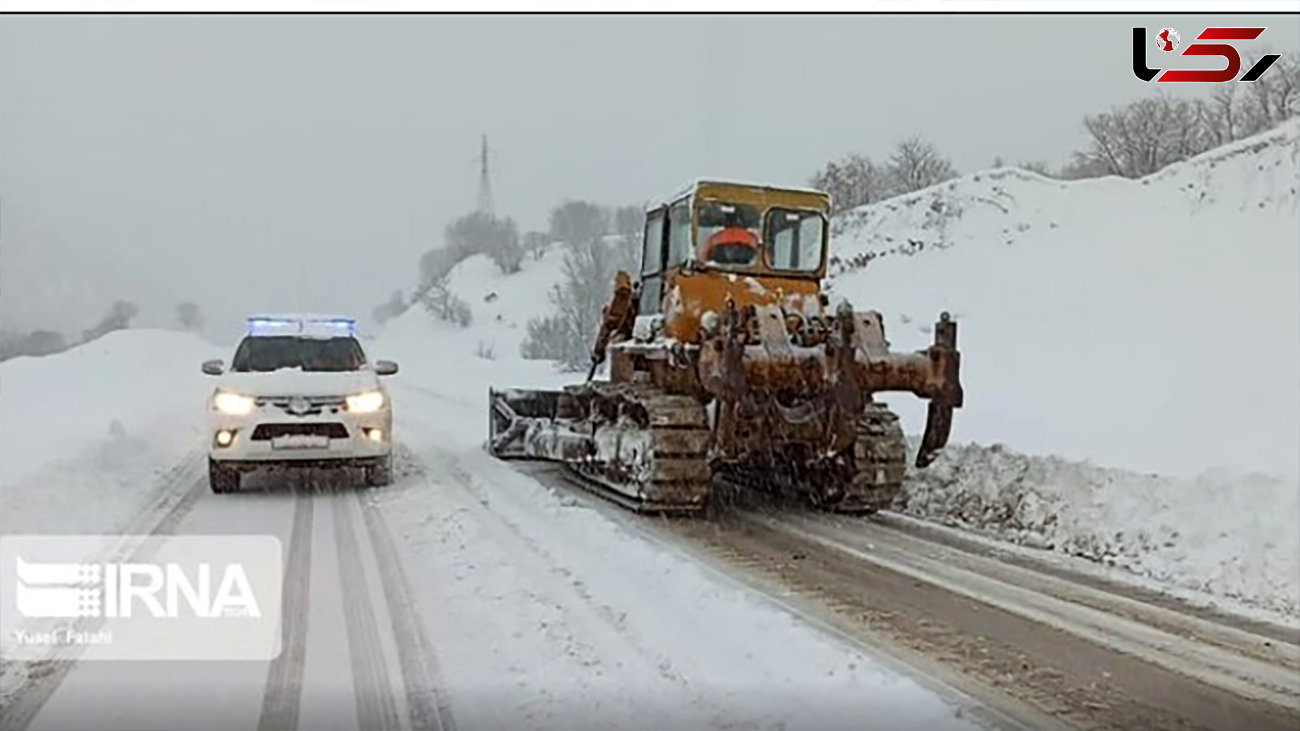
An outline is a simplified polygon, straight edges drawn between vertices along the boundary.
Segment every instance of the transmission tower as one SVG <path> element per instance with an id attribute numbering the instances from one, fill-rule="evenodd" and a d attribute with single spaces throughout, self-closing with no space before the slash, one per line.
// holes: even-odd
<path id="1" fill-rule="evenodd" d="M 489 151 L 486 133 L 482 137 L 481 153 L 479 158 L 480 164 L 480 175 L 477 204 L 477 212 L 493 215 L 493 203 L 489 169 Z"/>

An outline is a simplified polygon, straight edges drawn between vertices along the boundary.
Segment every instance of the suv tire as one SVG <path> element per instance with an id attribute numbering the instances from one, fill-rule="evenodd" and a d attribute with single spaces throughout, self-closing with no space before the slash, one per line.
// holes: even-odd
<path id="1" fill-rule="evenodd" d="M 209 458 L 208 472 L 210 489 L 213 493 L 224 494 L 238 491 L 240 487 L 241 475 L 237 469 L 225 466 L 218 461 Z"/>
<path id="2" fill-rule="evenodd" d="M 392 471 L 392 457 L 390 455 L 379 459 L 372 463 L 365 466 L 364 471 L 365 484 L 369 487 L 380 487 L 390 485 L 392 481 L 391 475 Z"/>

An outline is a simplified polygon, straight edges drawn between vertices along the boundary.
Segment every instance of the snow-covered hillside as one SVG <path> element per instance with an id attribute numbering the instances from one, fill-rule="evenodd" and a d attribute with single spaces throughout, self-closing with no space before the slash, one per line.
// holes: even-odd
<path id="1" fill-rule="evenodd" d="M 36 358 L 22 357 L 0 363 L 0 527 L 1 533 L 108 532 L 118 530 L 153 497 L 158 476 L 174 468 L 185 456 L 201 446 L 200 430 L 206 397 L 212 386 L 199 369 L 201 361 L 230 355 L 193 335 L 160 330 L 121 330 L 59 354 Z"/>
<path id="2" fill-rule="evenodd" d="M 972 174 L 935 188 L 852 211 L 835 222 L 833 293 L 885 314 L 887 333 L 896 349 L 924 348 L 936 314 L 948 309 L 959 321 L 966 405 L 956 416 L 952 448 L 931 470 L 914 475 L 905 508 L 918 515 L 960 523 L 1018 541 L 1087 556 L 1161 581 L 1300 613 L 1300 482 L 1296 479 L 1300 423 L 1300 307 L 1297 122 L 1219 149 L 1139 181 L 1113 179 L 1061 182 L 1011 168 Z M 389 325 L 374 346 L 383 354 L 442 373 L 470 403 L 482 403 L 483 421 L 463 428 L 485 435 L 488 385 L 544 386 L 573 380 L 546 363 L 522 361 L 518 348 L 530 318 L 552 310 L 546 295 L 560 276 L 562 253 L 557 247 L 516 275 L 502 276 L 485 256 L 467 259 L 452 274 L 451 289 L 473 307 L 474 323 L 465 330 L 435 322 L 418 307 Z M 924 423 L 923 402 L 909 397 L 887 397 L 914 434 Z"/>
<path id="3" fill-rule="evenodd" d="M 1017 170 L 997 170 L 965 177 L 932 189 L 853 211 L 840 220 L 834 291 L 860 306 L 881 309 L 894 347 L 924 347 L 935 315 L 946 308 L 959 320 L 966 402 L 954 425 L 954 446 L 931 469 L 913 474 L 907 511 L 1118 565 L 1152 578 L 1300 614 L 1300 481 L 1296 477 L 1300 439 L 1300 306 L 1300 221 L 1297 196 L 1300 123 L 1294 121 L 1271 132 L 1218 149 L 1139 181 L 1108 179 L 1064 183 Z M 910 398 L 887 398 L 916 432 L 924 420 L 923 406 Z"/>
<path id="4" fill-rule="evenodd" d="M 1300 307 L 1297 187 L 1297 122 L 1272 132 L 1216 150 L 1137 182 L 1115 178 L 1063 183 L 1018 170 L 1000 170 L 967 176 L 938 187 L 857 210 L 844 217 L 835 249 L 842 263 L 833 290 L 861 307 L 878 309 L 886 316 L 886 333 L 897 347 L 924 347 L 937 312 L 949 309 L 959 322 L 967 400 L 954 429 L 959 440 L 1007 443 L 1029 452 L 1096 460 L 1111 466 L 1189 476 L 1214 466 L 1295 473 L 1300 432 Z M 923 413 L 907 399 L 894 399 L 912 417 Z"/>

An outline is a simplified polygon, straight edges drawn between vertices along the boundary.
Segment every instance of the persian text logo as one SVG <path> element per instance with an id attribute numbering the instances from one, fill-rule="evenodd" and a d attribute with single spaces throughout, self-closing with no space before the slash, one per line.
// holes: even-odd
<path id="1" fill-rule="evenodd" d="M 143 611 L 156 618 L 178 618 L 184 610 L 199 618 L 238 617 L 261 618 L 261 612 L 244 569 L 240 564 L 228 564 L 221 570 L 219 584 L 213 581 L 214 565 L 201 562 L 192 572 L 180 564 L 120 563 L 31 563 L 17 556 L 15 598 L 18 611 L 25 617 L 58 618 L 85 617 L 131 617 L 137 611 Z"/>
<path id="2" fill-rule="evenodd" d="M 0 654 L 13 659 L 138 660 L 270 660 L 280 654 L 283 575 L 281 542 L 274 536 L 227 535 L 143 536 L 20 536 L 0 535 L 0 616 L 7 617 L 0 638 Z"/>
<path id="3" fill-rule="evenodd" d="M 1137 78 L 1148 82 L 1154 79 L 1158 82 L 1227 82 L 1235 79 L 1244 82 L 1254 82 L 1281 56 L 1277 54 L 1263 54 L 1240 79 L 1236 78 L 1241 69 L 1241 57 L 1236 47 L 1229 43 L 1190 43 L 1179 56 L 1206 56 L 1223 58 L 1228 62 L 1224 69 L 1172 69 L 1148 68 L 1147 63 L 1147 28 L 1135 26 L 1132 30 L 1132 70 Z M 1267 27 L 1207 27 L 1196 37 L 1196 41 L 1254 41 L 1265 31 Z M 1174 28 L 1162 28 L 1155 35 L 1155 46 L 1162 52 L 1172 52 L 1179 47 L 1181 38 Z"/>

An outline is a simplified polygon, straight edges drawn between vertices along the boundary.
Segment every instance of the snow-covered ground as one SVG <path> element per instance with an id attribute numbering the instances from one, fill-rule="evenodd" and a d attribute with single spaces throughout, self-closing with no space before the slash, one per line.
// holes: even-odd
<path id="1" fill-rule="evenodd" d="M 434 372 L 408 372 L 392 385 L 399 410 L 395 430 L 407 447 L 397 465 L 398 485 L 371 494 L 393 528 L 407 575 L 418 576 L 414 592 L 426 626 L 430 628 L 459 726 L 477 728 L 851 728 L 870 718 L 869 728 L 967 728 L 954 709 L 874 659 L 846 647 L 744 589 L 712 575 L 693 562 L 644 539 L 568 494 L 547 489 L 481 450 L 486 408 L 485 391 L 469 384 L 505 374 L 463 364 L 458 379 L 446 383 Z M 431 337 L 422 364 L 443 348 Z M 531 386 L 555 379 L 534 375 Z M 406 339 L 408 357 L 419 347 Z M 376 344 L 389 352 L 387 335 Z"/>
<path id="2" fill-rule="evenodd" d="M 212 385 L 198 369 L 202 360 L 229 356 L 228 352 L 190 334 L 159 330 L 123 330 L 52 356 L 15 358 L 0 364 L 0 532 L 7 534 L 112 532 L 127 523 L 154 495 L 159 477 L 178 465 L 186 455 L 199 447 L 204 400 Z"/>
<path id="3" fill-rule="evenodd" d="M 548 364 L 479 357 L 478 333 L 448 329 L 415 310 L 368 344 L 373 354 L 399 358 L 405 369 L 391 380 L 399 451 L 394 485 L 362 494 L 383 514 L 442 675 L 440 679 L 458 728 L 862 728 L 907 728 L 972 729 L 959 707 L 872 658 L 561 492 L 551 491 L 482 451 L 487 385 L 494 382 L 545 386 L 569 379 Z M 160 332 L 122 332 L 60 355 L 3 365 L 6 456 L 4 518 L 5 532 L 118 531 L 160 489 L 185 490 L 192 482 L 169 481 L 154 470 L 184 460 L 201 463 L 199 423 L 207 387 L 196 364 L 227 354 L 189 336 Z M 32 728 L 179 728 L 197 722 L 230 728 L 256 724 L 268 672 L 267 663 L 86 663 L 76 666 L 34 718 Z M 300 718 L 305 727 L 348 727 L 352 684 L 364 668 L 346 653 L 356 629 L 344 612 L 343 592 L 357 589 L 342 579 L 334 557 L 349 549 L 338 526 L 356 492 L 322 492 L 305 497 L 316 505 L 311 531 L 311 582 Z M 278 491 L 270 495 L 201 495 L 173 529 L 179 534 L 244 531 L 277 536 L 288 548 L 297 495 Z M 5 703 L 29 674 L 26 664 L 5 660 L 0 692 Z M 511 329 L 505 318 L 484 318 L 489 328 Z M 39 409 L 51 393 L 59 399 L 58 407 Z M 349 533 L 366 535 L 360 522 Z"/>
<path id="4" fill-rule="evenodd" d="M 959 320 L 966 403 L 956 416 L 952 448 L 931 470 L 914 472 L 905 509 L 919 516 L 956 522 L 1012 540 L 1122 565 L 1140 575 L 1300 616 L 1300 458 L 1300 381 L 1293 370 L 1300 359 L 1300 267 L 1298 185 L 1300 123 L 1293 121 L 1268 133 L 1215 150 L 1145 179 L 1061 182 L 1012 168 L 973 174 L 922 192 L 849 212 L 835 222 L 833 294 L 885 314 L 887 334 L 896 350 L 926 347 L 936 314 L 947 309 Z M 475 322 L 468 330 L 430 324 L 424 312 L 412 311 L 389 326 L 380 340 L 385 354 L 400 358 L 415 343 L 439 342 L 437 362 L 420 365 L 455 384 L 456 399 L 482 403 L 488 385 L 552 386 L 571 380 L 545 364 L 518 359 L 527 319 L 551 310 L 546 294 L 560 276 L 561 251 L 553 249 L 518 275 L 501 276 L 486 257 L 472 257 L 454 271 L 451 288 L 473 307 Z M 924 403 L 910 397 L 888 396 L 912 434 L 924 424 Z M 472 412 L 473 434 L 485 434 L 486 416 Z"/>
<path id="5" fill-rule="evenodd" d="M 166 491 L 182 491 L 191 485 L 174 478 L 199 455 L 204 399 L 212 385 L 198 369 L 202 360 L 229 355 L 194 335 L 161 330 L 123 330 L 61 353 L 38 358 L 22 357 L 0 363 L 0 534 L 111 534 L 123 532 L 137 515 Z M 5 661 L 0 669 L 0 698 L 6 697 L 26 676 L 23 665 Z M 9 638 L 19 618 L 14 611 L 0 613 L 0 637 Z"/>
<path id="6" fill-rule="evenodd" d="M 1297 122 L 1138 181 L 1102 180 L 1064 183 L 1009 169 L 972 175 L 931 190 L 854 211 L 837 221 L 835 293 L 882 312 L 895 349 L 924 348 L 928 325 L 942 308 L 958 317 L 967 401 L 955 420 L 954 444 L 933 467 L 913 473 L 902 509 L 1020 543 L 1080 555 L 1165 583 L 1300 617 L 1300 468 L 1300 390 L 1293 370 L 1300 357 Z M 488 386 L 554 387 L 579 377 L 518 356 L 528 320 L 552 309 L 547 294 L 560 277 L 562 254 L 557 247 L 505 277 L 484 256 L 467 259 L 452 274 L 451 289 L 473 307 L 474 323 L 461 330 L 413 308 L 366 342 L 372 357 L 397 359 L 403 369 L 392 381 L 400 452 L 398 485 L 371 494 L 390 521 L 437 651 L 458 669 L 445 682 L 463 699 L 508 686 L 507 703 L 476 703 L 472 725 L 564 725 L 616 704 L 627 722 L 762 725 L 793 719 L 825 726 L 865 712 L 899 725 L 957 723 L 950 708 L 917 686 L 622 527 L 484 454 Z M 160 330 L 122 331 L 59 355 L 0 363 L 0 531 L 8 533 L 109 532 L 122 529 L 160 490 L 187 488 L 167 478 L 172 468 L 200 459 L 202 400 L 209 387 L 197 364 L 230 353 L 192 336 Z M 924 423 L 920 401 L 890 396 L 912 433 Z"/>
<path id="7" fill-rule="evenodd" d="M 932 469 L 914 473 L 906 509 L 920 516 L 954 520 L 1001 536 L 1122 565 L 1140 574 L 1300 615 L 1300 381 L 1295 370 L 1300 358 L 1300 210 L 1297 199 L 1300 122 L 1294 120 L 1272 131 L 1210 152 L 1139 181 L 1113 179 L 1061 183 L 1019 170 L 993 170 L 851 212 L 838 221 L 836 294 L 885 314 L 887 335 L 898 349 L 924 348 L 935 316 L 946 308 L 958 319 L 966 402 L 955 418 L 953 447 Z M 925 418 L 922 404 L 907 397 L 888 397 L 910 432 L 919 432 Z"/>

